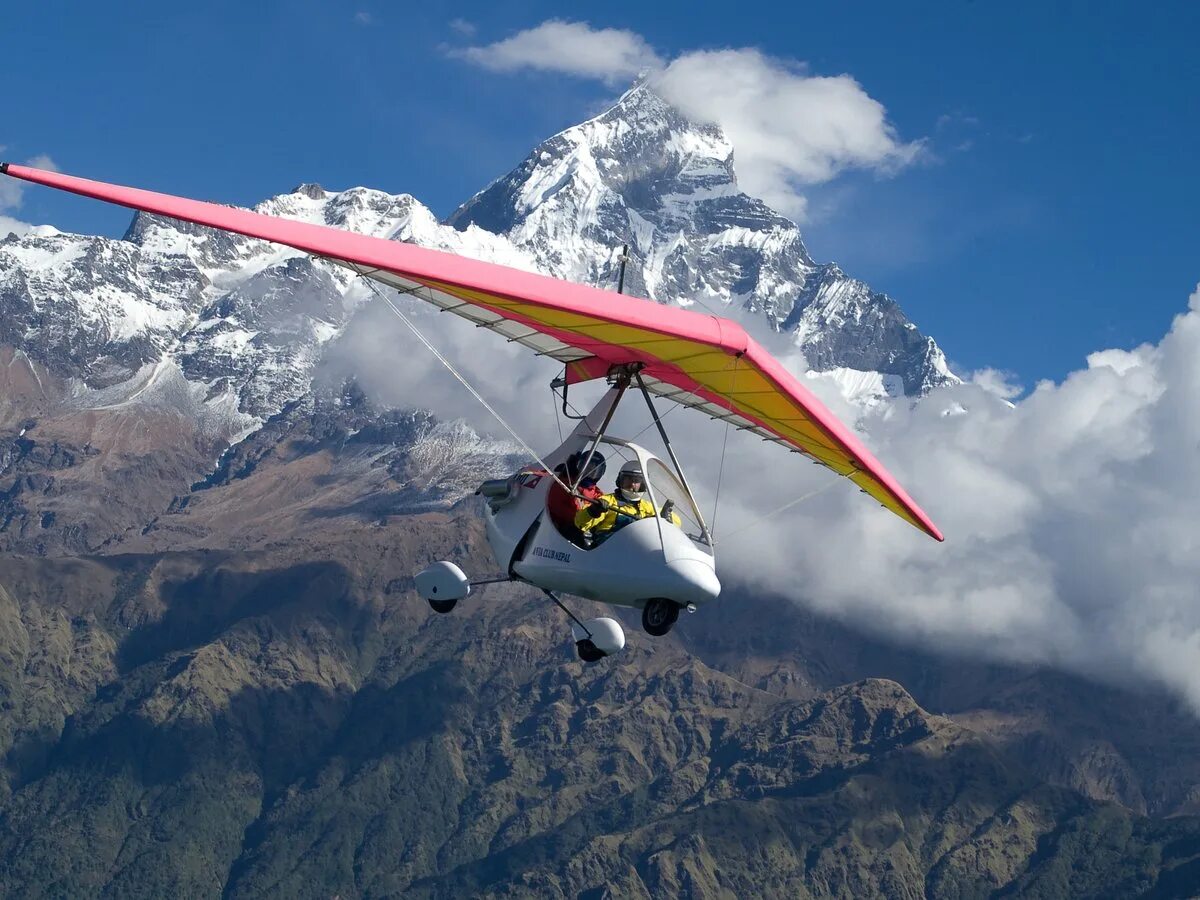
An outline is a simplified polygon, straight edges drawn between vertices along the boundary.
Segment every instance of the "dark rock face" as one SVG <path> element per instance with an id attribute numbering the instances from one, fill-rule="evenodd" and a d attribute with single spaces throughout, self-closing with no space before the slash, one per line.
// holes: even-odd
<path id="1" fill-rule="evenodd" d="M 491 589 L 451 617 L 432 617 L 404 584 L 414 565 L 447 556 L 476 571 L 487 564 L 477 520 L 430 513 L 406 524 L 381 527 L 355 516 L 319 521 L 270 551 L 178 551 L 53 560 L 3 559 L 0 615 L 7 781 L 0 830 L 0 884 L 8 895 L 257 896 L 600 896 L 959 896 L 966 895 L 1184 896 L 1196 883 L 1200 819 L 1152 820 L 1044 783 L 982 736 L 925 709 L 896 682 L 869 678 L 793 700 L 754 687 L 712 665 L 703 634 L 656 641 L 634 634 L 626 658 L 583 668 L 544 601 L 510 588 Z M 248 491 L 259 473 L 211 492 Z"/>

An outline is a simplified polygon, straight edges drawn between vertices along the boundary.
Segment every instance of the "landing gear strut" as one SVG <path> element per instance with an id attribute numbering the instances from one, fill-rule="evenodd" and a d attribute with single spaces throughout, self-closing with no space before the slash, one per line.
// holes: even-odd
<path id="1" fill-rule="evenodd" d="M 652 636 L 664 636 L 670 631 L 679 616 L 680 606 L 667 598 L 652 598 L 645 603 L 642 612 L 642 622 L 644 630 Z"/>
<path id="2" fill-rule="evenodd" d="M 565 612 L 572 622 L 571 628 L 578 656 L 583 661 L 589 663 L 596 662 L 623 649 L 625 642 L 624 634 L 619 624 L 614 619 L 603 617 L 583 621 L 574 615 L 553 591 L 543 589 L 543 593 Z"/>

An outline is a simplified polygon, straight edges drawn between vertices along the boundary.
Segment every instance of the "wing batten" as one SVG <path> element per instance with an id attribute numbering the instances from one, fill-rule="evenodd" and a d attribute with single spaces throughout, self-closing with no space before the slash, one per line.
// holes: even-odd
<path id="1" fill-rule="evenodd" d="M 416 246 L 212 204 L 8 164 L 5 174 L 154 214 L 290 246 L 391 286 L 533 350 L 566 363 L 594 357 L 612 364 L 642 362 L 644 377 L 675 387 L 684 394 L 656 393 L 799 451 L 851 479 L 890 510 L 940 541 L 942 534 L 872 454 L 796 378 L 731 320 L 633 298 Z"/>

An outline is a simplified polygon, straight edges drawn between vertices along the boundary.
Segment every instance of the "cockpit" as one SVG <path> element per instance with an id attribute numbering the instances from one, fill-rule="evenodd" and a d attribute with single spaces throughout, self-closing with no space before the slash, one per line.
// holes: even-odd
<path id="1" fill-rule="evenodd" d="M 661 458 L 642 446 L 607 433 L 613 411 L 627 383 L 616 384 L 579 423 L 558 448 L 505 479 L 486 481 L 477 491 L 486 500 L 485 519 L 489 542 L 508 574 L 544 589 L 642 609 L 644 625 L 651 634 L 666 633 L 680 610 L 695 608 L 720 594 L 711 533 L 700 512 L 668 439 L 664 437 L 665 457 Z M 628 481 L 623 503 L 616 500 L 620 470 L 636 470 L 642 482 Z M 604 457 L 603 473 L 593 472 L 596 482 L 585 492 L 584 477 L 596 455 Z M 565 501 L 555 517 L 550 510 L 560 501 Z"/>
<path id="2" fill-rule="evenodd" d="M 575 510 L 594 504 L 601 507 L 610 507 L 616 502 L 629 511 L 633 506 L 624 502 L 617 483 L 621 472 L 637 468 L 644 476 L 644 497 L 652 508 L 661 528 L 679 528 L 698 548 L 712 554 L 711 537 L 692 496 L 680 479 L 664 462 L 642 446 L 608 435 L 584 442 L 564 463 L 556 468 L 556 474 L 567 486 L 553 485 L 547 495 L 547 512 L 560 534 L 573 544 L 584 549 L 592 549 L 629 521 L 629 516 L 618 516 L 610 532 L 593 535 L 576 525 Z"/>

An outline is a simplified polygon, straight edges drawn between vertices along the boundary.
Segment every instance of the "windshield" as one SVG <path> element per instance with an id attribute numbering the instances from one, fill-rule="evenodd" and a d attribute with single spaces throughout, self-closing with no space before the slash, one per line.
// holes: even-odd
<path id="1" fill-rule="evenodd" d="M 678 479 L 662 462 L 656 459 L 649 459 L 646 468 L 648 478 L 657 503 L 661 506 L 668 501 L 673 501 L 675 513 L 680 517 L 683 529 L 692 540 L 707 549 L 709 544 L 702 526 L 700 516 L 690 496 Z"/>

